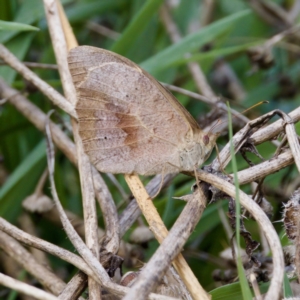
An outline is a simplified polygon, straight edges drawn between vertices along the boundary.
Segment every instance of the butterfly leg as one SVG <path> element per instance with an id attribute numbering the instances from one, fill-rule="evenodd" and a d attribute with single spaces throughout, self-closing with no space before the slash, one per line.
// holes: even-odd
<path id="1" fill-rule="evenodd" d="M 162 175 L 160 185 L 158 190 L 155 194 L 155 195 L 151 197 L 152 200 L 157 197 L 161 190 L 163 186 L 165 174 L 165 164 L 163 167 L 161 177 Z"/>
<path id="2" fill-rule="evenodd" d="M 160 192 L 163 187 L 164 179 L 166 174 L 167 165 L 171 166 L 174 169 L 178 169 L 178 172 L 172 172 L 174 173 L 178 173 L 180 171 L 179 167 L 171 163 L 167 162 L 168 163 L 163 164 L 161 171 L 162 177 L 160 185 L 158 190 L 155 194 L 155 195 L 150 198 L 153 199 L 160 193 Z M 157 164 L 150 169 L 146 171 L 143 175 L 146 175 L 151 174 L 151 171 L 161 165 L 159 164 Z"/>

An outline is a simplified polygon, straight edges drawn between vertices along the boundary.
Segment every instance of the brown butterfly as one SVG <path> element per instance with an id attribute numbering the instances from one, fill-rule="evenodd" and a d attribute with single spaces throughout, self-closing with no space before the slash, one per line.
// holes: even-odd
<path id="1" fill-rule="evenodd" d="M 134 63 L 124 57 L 103 49 L 87 46 L 80 46 L 71 50 L 68 59 L 69 67 L 77 93 L 78 100 L 76 106 L 78 117 L 80 135 L 82 139 L 85 152 L 89 155 L 91 161 L 101 172 L 149 175 L 164 173 L 176 173 L 182 171 L 192 171 L 206 160 L 210 154 L 218 134 L 210 133 L 204 133 L 194 119 L 172 94 L 150 75 Z"/>

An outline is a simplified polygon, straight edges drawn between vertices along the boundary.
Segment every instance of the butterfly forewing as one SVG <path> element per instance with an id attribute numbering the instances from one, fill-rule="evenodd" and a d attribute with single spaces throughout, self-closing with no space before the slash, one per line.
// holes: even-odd
<path id="1" fill-rule="evenodd" d="M 178 150 L 185 141 L 185 136 L 193 134 L 192 127 L 198 126 L 186 120 L 190 115 L 185 110 L 155 79 L 132 62 L 114 53 L 101 49 L 85 46 L 81 46 L 71 50 L 69 56 L 69 67 L 76 89 L 78 98 L 76 108 L 78 116 L 80 135 L 83 141 L 84 148 L 97 168 L 102 172 L 150 174 L 178 172 L 180 168 L 180 160 Z"/>

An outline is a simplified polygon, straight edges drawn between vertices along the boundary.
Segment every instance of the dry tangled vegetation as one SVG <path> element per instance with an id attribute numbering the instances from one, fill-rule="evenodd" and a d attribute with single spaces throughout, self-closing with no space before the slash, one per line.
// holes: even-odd
<path id="1" fill-rule="evenodd" d="M 33 28 L 0 21 L 3 30 L 0 34 L 0 96 L 1 100 L 0 121 L 1 186 L 0 195 L 0 272 L 0 299 L 84 299 L 147 299 L 252 299 L 250 292 L 258 299 L 280 299 L 300 296 L 299 282 L 300 266 L 299 206 L 300 198 L 300 151 L 298 134 L 300 66 L 299 57 L 299 1 L 174 1 L 150 0 L 145 2 L 132 0 L 98 1 L 64 1 L 64 8 L 55 0 L 15 0 L 3 7 L 0 19 L 34 25 L 42 30 L 37 33 L 25 31 Z M 67 63 L 68 51 L 78 43 L 109 49 L 133 60 L 162 82 L 165 87 L 173 91 L 207 132 L 219 120 L 218 126 L 222 128 L 218 143 L 219 153 L 213 152 L 210 159 L 195 173 L 157 175 L 152 178 L 129 175 L 100 174 L 84 153 L 78 131 L 77 114 L 75 110 L 76 96 Z M 233 120 L 234 136 L 228 143 L 228 99 Z M 245 115 L 238 112 L 266 98 L 271 102 L 254 108 Z M 200 183 L 195 185 L 195 174 Z M 238 169 L 235 173 L 235 158 Z M 126 273 L 121 280 L 121 272 Z"/>

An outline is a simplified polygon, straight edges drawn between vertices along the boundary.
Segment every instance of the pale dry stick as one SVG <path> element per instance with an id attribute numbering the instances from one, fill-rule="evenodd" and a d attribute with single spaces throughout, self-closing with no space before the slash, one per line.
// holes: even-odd
<path id="1" fill-rule="evenodd" d="M 263 19 L 263 20 L 275 27 L 280 29 L 280 30 L 288 28 L 293 26 L 293 22 L 295 21 L 295 17 L 291 18 L 289 13 L 284 9 L 280 6 L 272 1 L 253 0 L 249 3 L 259 16 L 260 15 Z M 294 32 L 294 37 L 298 38 L 299 40 L 300 36 L 299 32 Z"/>
<path id="2" fill-rule="evenodd" d="M 147 202 L 152 202 L 151 201 L 141 182 L 137 180 L 137 176 L 131 175 L 126 175 L 126 180 L 138 201 L 143 212 L 146 216 L 146 218 L 150 218 L 149 223 L 151 229 L 156 229 L 158 231 L 155 235 L 164 238 L 160 246 L 140 274 L 129 294 L 124 297 L 124 300 L 129 300 L 133 299 L 140 300 L 144 299 L 151 291 L 159 281 L 169 264 L 174 260 L 174 265 L 184 282 L 187 286 L 189 291 L 194 299 L 210 299 L 210 296 L 202 289 L 201 293 L 198 287 L 198 282 L 196 278 L 187 284 L 186 280 L 192 280 L 192 277 L 188 277 L 182 276 L 182 271 L 186 262 L 180 258 L 183 256 L 179 255 L 179 259 L 174 259 L 180 252 L 183 246 L 198 222 L 205 207 L 206 203 L 206 198 L 201 190 L 199 190 L 190 198 L 181 214 L 166 237 L 160 232 L 165 232 L 162 224 L 157 225 L 155 222 L 159 216 L 154 219 L 153 216 L 158 213 L 152 207 L 150 212 L 147 212 L 152 205 Z M 195 276 L 194 275 L 191 271 L 191 276 Z"/>
<path id="3" fill-rule="evenodd" d="M 247 184 L 260 179 L 264 178 L 269 175 L 275 173 L 284 168 L 290 165 L 294 162 L 293 156 L 290 150 L 286 150 L 285 152 L 279 155 L 275 158 L 272 158 L 259 164 L 241 171 L 237 173 L 240 186 L 241 185 Z M 185 172 L 185 174 L 186 174 L 193 177 L 195 173 L 189 172 Z M 229 175 L 232 176 L 233 174 Z"/>
<path id="4" fill-rule="evenodd" d="M 22 62 L 26 67 L 31 68 L 45 69 L 52 70 L 57 70 L 57 65 L 49 64 L 45 64 L 39 63 L 28 61 L 24 61 Z M 0 66 L 5 66 L 8 64 L 5 62 L 0 60 Z"/>
<path id="5" fill-rule="evenodd" d="M 35 74 L 16 58 L 4 45 L 0 44 L 0 56 L 8 65 L 14 69 L 19 73 L 27 80 L 33 84 L 47 96 L 52 102 L 71 116 L 77 119 L 77 115 L 74 108 L 72 104 L 67 102 L 63 96 L 59 94 L 56 90 L 46 83 Z"/>
<path id="6" fill-rule="evenodd" d="M 222 165 L 224 169 L 229 162 L 231 158 L 230 147 L 230 143 L 228 142 L 223 148 L 219 154 L 219 157 L 213 160 L 211 166 L 213 170 L 220 170 Z M 236 154 L 242 146 L 245 141 L 244 139 L 248 133 L 250 128 L 249 124 L 248 122 L 244 128 L 243 128 L 233 136 L 232 141 L 235 151 Z"/>
<path id="7" fill-rule="evenodd" d="M 59 296 L 58 298 L 62 300 L 73 300 L 78 299 L 80 295 L 81 295 L 85 288 L 87 283 L 87 277 L 84 273 L 80 272 L 79 272 L 69 281 L 65 288 Z"/>
<path id="8" fill-rule="evenodd" d="M 293 23 L 294 22 L 298 16 L 300 12 L 300 2 L 299 0 L 295 0 L 294 3 L 295 4 L 291 7 L 289 13 L 288 11 L 288 15 L 289 21 L 290 19 Z"/>
<path id="9" fill-rule="evenodd" d="M 213 14 L 215 6 L 215 0 L 204 0 L 202 6 L 203 6 L 202 11 L 202 13 L 200 23 L 201 23 L 201 27 L 203 27 L 209 24 L 211 21 Z"/>
<path id="10" fill-rule="evenodd" d="M 73 134 L 76 146 L 80 179 L 85 227 L 85 241 L 87 246 L 98 260 L 99 258 L 99 252 L 97 214 L 96 209 L 95 196 L 92 176 L 91 165 L 88 157 L 84 153 L 82 141 L 79 135 L 79 127 L 76 120 L 72 119 Z M 63 31 L 56 0 L 44 0 L 44 5 L 50 34 L 55 54 L 59 72 L 61 78 L 64 91 L 67 100 L 75 106 L 77 97 L 76 98 L 76 93 L 68 67 L 67 60 L 67 54 L 70 49 L 79 45 L 76 40 L 71 38 L 66 40 L 66 27 Z M 90 278 L 88 279 L 89 293 L 89 298 L 92 300 L 101 300 L 101 290 L 97 282 Z"/>
<path id="11" fill-rule="evenodd" d="M 56 300 L 60 299 L 42 290 L 12 278 L 1 273 L 0 274 L 0 285 L 2 285 L 17 291 L 26 295 L 34 297 L 35 299 L 44 300 Z"/>
<path id="12" fill-rule="evenodd" d="M 57 246 L 41 239 L 37 237 L 31 235 L 21 230 L 8 222 L 4 219 L 0 217 L 0 230 L 22 243 L 40 250 L 53 255 L 75 266 L 86 274 L 93 277 L 95 279 L 97 278 L 89 267 L 83 259 L 79 256 L 75 254 Z"/>
<path id="13" fill-rule="evenodd" d="M 215 85 L 223 87 L 222 86 L 226 83 L 226 89 L 232 99 L 233 99 L 240 102 L 245 98 L 246 94 L 246 93 L 241 83 L 236 74 L 230 66 L 224 59 L 220 58 L 219 58 L 214 65 L 212 76 L 212 81 Z"/>
<path id="14" fill-rule="evenodd" d="M 75 254 L 48 242 L 24 232 L 8 222 L 4 219 L 0 217 L 0 230 L 6 233 L 10 236 L 19 241 L 31 247 L 34 247 L 41 250 L 58 257 L 63 260 L 75 266 L 86 274 L 92 277 L 100 283 L 102 282 L 99 278 L 82 258 Z M 113 289 L 111 289 L 112 294 L 113 293 L 120 296 L 125 295 L 129 290 L 128 288 L 122 287 L 112 283 L 112 285 L 115 285 L 116 289 L 115 293 Z M 175 298 L 160 296 L 162 295 L 151 294 L 149 298 L 155 300 L 170 300 Z"/>
<path id="15" fill-rule="evenodd" d="M 57 65 L 53 64 L 48 64 L 32 62 L 22 62 L 26 67 L 31 68 L 49 69 L 56 70 L 58 69 Z M 2 61 L 0 61 L 0 65 L 6 65 L 8 64 Z"/>
<path id="16" fill-rule="evenodd" d="M 234 135 L 232 141 L 235 151 L 236 154 L 242 146 L 246 141 L 246 138 L 250 131 L 254 128 L 258 126 L 263 124 L 263 122 L 273 117 L 273 116 L 278 115 L 285 118 L 290 118 L 290 116 L 286 115 L 282 112 L 279 110 L 274 110 L 262 116 L 247 123 L 239 132 Z M 231 158 L 230 147 L 230 142 L 228 142 L 225 146 L 220 153 L 219 158 L 214 160 L 211 165 L 214 170 L 219 170 L 220 168 L 220 164 L 221 162 L 223 168 L 228 164 Z M 251 138 L 249 136 L 248 139 L 252 142 L 253 140 L 252 135 Z M 282 120 L 281 121 L 281 125 L 284 124 Z"/>
<path id="17" fill-rule="evenodd" d="M 65 288 L 66 284 L 59 278 L 55 274 L 50 271 L 44 266 L 37 262 L 33 255 L 28 252 L 21 244 L 4 232 L 0 231 L 0 246 L 5 253 L 22 265 L 24 269 L 34 276 L 43 286 L 49 290 L 52 294 L 57 295 Z"/>
<path id="18" fill-rule="evenodd" d="M 250 0 L 252 1 L 248 1 L 250 5 L 257 14 L 266 22 L 276 27 L 282 27 L 288 25 L 286 24 L 287 22 L 290 24 L 287 13 L 281 8 L 278 6 L 270 5 L 269 6 L 270 2 L 263 2 L 260 0 Z"/>
<path id="19" fill-rule="evenodd" d="M 111 39 L 115 41 L 120 37 L 120 33 L 119 33 L 104 26 L 95 22 L 88 21 L 87 24 L 87 28 L 102 35 Z"/>
<path id="20" fill-rule="evenodd" d="M 258 283 L 256 277 L 252 272 L 250 275 L 250 281 L 252 285 L 255 296 L 255 300 L 263 300 L 261 295 Z"/>
<path id="21" fill-rule="evenodd" d="M 273 123 L 265 127 L 260 129 L 251 136 L 251 141 L 256 145 L 260 144 L 268 140 L 270 140 L 276 136 L 284 130 L 283 124 L 282 120 L 278 120 Z M 300 119 L 300 107 L 299 107 L 294 110 L 288 114 L 292 119 L 294 123 L 298 122 Z"/>
<path id="22" fill-rule="evenodd" d="M 240 190 L 239 193 L 241 205 L 246 208 L 256 220 L 259 225 L 264 233 L 267 239 L 271 249 L 273 256 L 273 275 L 271 281 L 270 286 L 264 300 L 274 300 L 279 299 L 280 293 L 282 287 L 284 268 L 284 263 L 283 254 L 280 241 L 278 236 L 273 226 L 268 218 L 261 208 L 246 194 Z M 233 198 L 237 197 L 236 196 L 236 190 L 235 186 L 225 180 L 220 178 L 217 176 L 200 170 L 196 173 L 199 179 L 212 185 L 228 195 Z"/>
<path id="23" fill-rule="evenodd" d="M 123 201 L 125 201 L 129 202 L 128 196 L 123 188 L 119 182 L 116 178 L 114 174 L 108 173 L 106 174 L 107 176 L 113 184 L 120 194 Z"/>
<path id="24" fill-rule="evenodd" d="M 296 274 L 299 279 L 300 273 L 300 220 L 298 220 L 297 225 L 296 223 L 297 229 L 296 237 L 294 242 L 295 246 L 295 262 Z"/>
<path id="25" fill-rule="evenodd" d="M 286 134 L 289 145 L 290 148 L 293 155 L 294 160 L 298 169 L 298 172 L 300 172 L 300 149 L 298 137 L 293 123 L 289 123 L 291 124 L 286 124 L 285 127 Z"/>
<path id="26" fill-rule="evenodd" d="M 51 188 L 53 199 L 59 211 L 63 227 L 68 236 L 72 243 L 79 253 L 84 259 L 93 272 L 97 279 L 96 281 L 106 288 L 110 292 L 116 295 L 123 296 L 124 294 L 124 288 L 112 282 L 107 273 L 97 258 L 93 254 L 90 249 L 86 246 L 77 233 L 68 219 L 60 202 L 57 194 L 56 187 L 54 181 L 54 147 L 51 139 L 51 135 L 50 128 L 48 123 L 46 123 L 47 149 L 47 159 L 49 172 L 49 176 Z M 162 296 L 161 300 L 162 299 L 172 299 L 174 298 Z M 152 295 L 151 299 L 161 299 L 159 298 L 154 298 L 157 296 Z"/>
<path id="27" fill-rule="evenodd" d="M 201 92 L 207 97 L 212 99 L 212 101 L 217 101 L 217 98 L 208 83 L 199 64 L 195 62 L 189 62 L 188 65 L 189 71 L 190 71 L 192 75 L 199 92 Z M 181 36 L 178 29 L 176 25 L 173 21 L 169 13 L 168 8 L 166 5 L 162 5 L 160 11 L 161 18 L 171 39 L 173 43 L 177 43 L 181 40 Z M 188 53 L 184 56 L 189 56 L 190 54 Z"/>
<path id="28" fill-rule="evenodd" d="M 139 178 L 137 175 L 131 175 L 125 174 L 125 179 L 137 202 L 141 210 L 149 225 L 150 229 L 154 234 L 159 243 L 162 243 L 164 239 L 168 236 L 168 231 L 160 217 L 151 199 Z M 195 299 L 209 299 L 208 295 L 199 283 L 197 279 L 181 254 L 179 254 L 173 262 L 173 265 L 183 281 L 194 300 Z M 151 283 L 151 281 L 147 280 L 147 285 L 155 284 L 155 282 Z M 148 271 L 142 271 L 143 273 Z"/>
<path id="29" fill-rule="evenodd" d="M 222 224 L 227 237 L 228 242 L 230 242 L 231 241 L 233 236 L 233 232 L 232 228 L 229 223 L 228 218 L 228 216 L 226 216 L 223 209 L 221 205 L 219 205 L 218 208 L 218 213 Z M 235 241 L 233 241 L 235 245 L 236 247 Z M 220 204 L 220 202 L 216 203 L 219 204 Z"/>
<path id="30" fill-rule="evenodd" d="M 268 256 L 269 252 L 270 252 L 270 248 L 266 239 L 266 238 L 263 233 L 260 227 L 259 228 L 260 243 L 261 245 L 262 251 L 261 251 L 263 255 Z M 253 181 L 251 184 L 252 198 L 255 202 L 256 200 L 256 196 L 253 198 L 257 191 L 258 191 L 257 189 L 259 186 L 256 181 Z"/>
<path id="31" fill-rule="evenodd" d="M 23 268 L 13 259 L 7 255 L 4 251 L 0 251 L 0 261 L 2 273 L 13 278 L 20 280 L 21 280 L 29 285 L 31 281 L 28 275 L 28 274 L 25 273 Z M 19 298 L 21 298 L 17 300 L 33 300 L 33 298 L 27 295 L 23 294 L 18 294 Z M 5 288 L 1 287 L 1 291 L 0 294 L 4 295 L 9 293 L 8 289 L 5 292 Z"/>
<path id="32" fill-rule="evenodd" d="M 27 212 L 22 212 L 21 216 L 18 219 L 20 226 L 24 231 L 29 233 L 33 235 L 37 235 L 37 231 L 36 224 L 34 224 L 30 216 Z M 38 263 L 47 268 L 47 270 L 52 270 L 51 267 L 50 263 L 45 253 L 44 252 L 34 248 L 30 248 L 31 253 Z"/>
<path id="33" fill-rule="evenodd" d="M 273 36 L 265 42 L 262 46 L 262 47 L 266 48 L 270 48 L 275 45 L 275 44 L 279 42 L 288 35 L 293 34 L 293 33 L 298 31 L 299 29 L 299 25 L 295 25 L 297 26 L 292 27 L 277 34 Z"/>
<path id="34" fill-rule="evenodd" d="M 116 207 L 111 195 L 105 183 L 100 174 L 93 165 L 90 164 L 92 169 L 92 175 L 94 186 L 95 191 L 98 202 L 102 211 L 106 228 L 106 249 L 112 253 L 116 253 L 119 248 L 119 228 L 118 215 Z M 68 47 L 69 50 L 77 45 L 77 41 L 61 4 L 58 0 L 55 1 L 58 5 L 59 15 L 64 32 Z M 63 62 L 64 68 L 66 68 L 65 72 L 66 78 L 68 85 L 75 94 L 74 102 L 76 98 L 76 94 L 73 82 L 68 68 L 67 61 L 67 57 L 65 57 L 66 61 Z M 89 158 L 84 152 L 82 146 L 80 150 L 85 161 L 89 162 Z M 78 135 L 78 140 L 82 141 Z M 81 147 L 83 142 L 80 142 Z"/>
<path id="35" fill-rule="evenodd" d="M 240 185 L 247 184 L 252 182 L 263 178 L 271 174 L 275 173 L 284 168 L 290 165 L 294 162 L 293 156 L 290 150 L 287 150 L 287 151 L 279 155 L 275 158 L 271 158 L 271 159 L 249 168 L 238 172 L 237 174 Z"/>
<path id="36" fill-rule="evenodd" d="M 139 208 L 135 199 L 133 199 L 121 214 L 120 217 L 120 236 L 122 237 L 135 221 L 141 214 L 141 210 Z M 162 180 L 162 174 L 158 174 L 160 175 L 156 175 L 153 179 L 149 180 L 151 181 L 147 184 L 146 189 L 147 193 L 152 197 L 156 194 L 160 187 L 162 181 L 163 179 L 163 187 L 168 186 L 176 175 L 174 174 L 166 174 Z"/>

